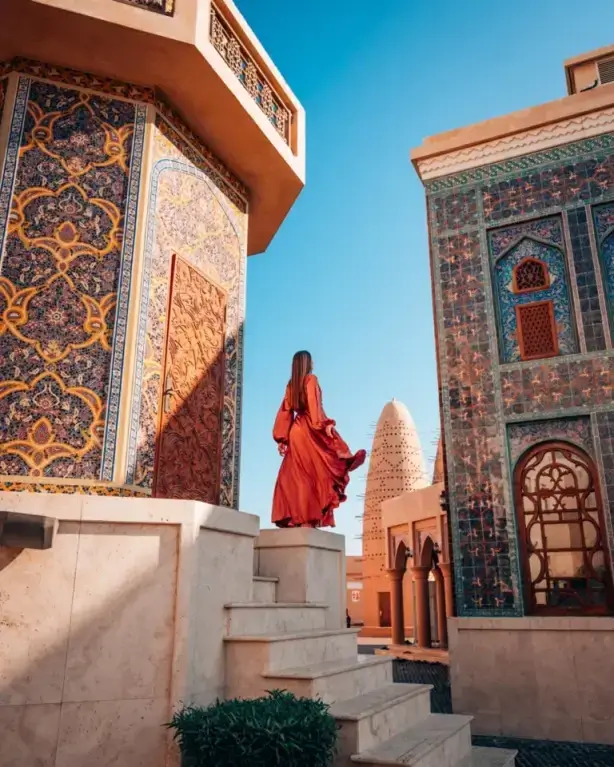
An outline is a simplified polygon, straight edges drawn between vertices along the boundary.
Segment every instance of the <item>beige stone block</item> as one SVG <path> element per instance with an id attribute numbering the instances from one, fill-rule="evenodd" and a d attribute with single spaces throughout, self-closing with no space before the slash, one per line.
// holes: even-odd
<path id="1" fill-rule="evenodd" d="M 54 767 L 165 767 L 169 733 L 163 726 L 170 719 L 167 699 L 154 699 L 120 700 L 96 702 L 67 703 L 62 706 L 57 756 Z"/>
<path id="2" fill-rule="evenodd" d="M 262 530 L 255 543 L 258 553 L 259 575 L 278 577 L 277 599 L 281 602 L 308 602 L 325 603 L 329 605 L 326 627 L 332 629 L 344 627 L 345 619 L 346 596 L 345 561 L 345 541 L 343 536 L 325 531 L 306 528 L 293 528 L 281 530 Z"/>
<path id="3" fill-rule="evenodd" d="M 34 514 L 56 518 L 62 521 L 80 521 L 84 497 L 81 493 L 67 494 L 28 492 L 0 491 L 0 504 L 3 510 Z"/>
<path id="4" fill-rule="evenodd" d="M 158 698 L 169 694 L 173 644 L 177 558 L 177 527 L 170 525 L 145 525 L 94 523 L 82 523 L 75 586 L 72 623 L 68 650 L 64 701 L 91 701 L 136 698 Z"/>
<path id="5" fill-rule="evenodd" d="M 502 723 L 500 714 L 496 713 L 480 713 L 471 715 L 474 717 L 471 724 L 471 731 L 473 735 L 485 735 L 494 736 L 502 734 Z M 455 713 L 472 713 L 461 709 L 457 711 L 455 707 Z"/>
<path id="6" fill-rule="evenodd" d="M 614 727 L 611 720 L 601 720 L 599 721 L 588 718 L 582 719 L 582 740 L 589 742 L 610 745 L 614 745 Z"/>
<path id="7" fill-rule="evenodd" d="M 555 715 L 548 715 L 548 711 L 544 709 L 539 721 L 539 729 L 540 737 L 546 740 L 567 741 L 583 741 L 581 719 L 576 719 L 569 717 L 562 717 Z M 525 733 L 525 737 L 536 737 L 533 733 L 536 731 L 529 722 Z"/>
<path id="8" fill-rule="evenodd" d="M 60 703 L 52 704 L 16 706 L 0 706 L 0 767 L 55 767 L 55 760 L 60 718 Z"/>
<path id="9" fill-rule="evenodd" d="M 614 690 L 612 683 L 614 676 L 614 634 L 608 632 L 597 631 L 593 632 L 570 632 L 570 647 L 573 654 L 578 683 L 576 696 L 580 707 L 582 721 L 605 722 L 614 732 Z"/>
<path id="10" fill-rule="evenodd" d="M 581 702 L 578 692 L 579 680 L 577 676 L 571 637 L 572 632 L 560 630 L 555 632 L 543 631 L 535 631 L 531 633 L 532 650 L 535 660 L 535 676 L 537 687 L 535 698 L 538 705 L 540 722 L 543 717 L 550 728 L 550 719 L 572 721 L 581 719 Z"/>
<path id="11" fill-rule="evenodd" d="M 67 522 L 61 524 L 52 549 L 42 551 L 24 550 L 0 569 L 0 704 L 56 703 L 61 701 L 78 546 L 78 523 Z"/>
<path id="12" fill-rule="evenodd" d="M 177 687 L 175 701 L 198 698 L 201 704 L 207 704 L 224 695 L 224 638 L 226 631 L 226 614 L 224 604 L 250 601 L 252 594 L 253 562 L 253 537 L 246 534 L 237 534 L 216 529 L 205 528 L 200 530 L 196 545 L 197 558 L 195 575 L 196 586 L 190 596 L 190 608 L 186 616 L 190 623 L 188 643 L 190 648 L 185 691 Z M 235 511 L 237 521 L 244 516 Z"/>

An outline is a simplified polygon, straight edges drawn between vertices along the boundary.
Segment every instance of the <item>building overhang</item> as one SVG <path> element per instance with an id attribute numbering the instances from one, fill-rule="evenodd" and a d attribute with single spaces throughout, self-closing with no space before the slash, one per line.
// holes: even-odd
<path id="1" fill-rule="evenodd" d="M 305 184 L 305 117 L 303 109 L 231 0 L 218 0 L 214 7 L 209 0 L 176 0 L 173 15 L 166 15 L 116 0 L 1 0 L 0 5 L 0 61 L 23 57 L 120 81 L 157 88 L 169 105 L 177 111 L 189 127 L 249 190 L 249 213 L 248 254 L 264 252 Z M 257 102 L 212 40 L 212 9 L 217 12 L 229 34 L 251 62 L 261 81 L 269 86 L 276 102 L 288 115 L 288 125 L 282 136 L 261 105 Z"/>
<path id="2" fill-rule="evenodd" d="M 519 111 L 469 126 L 427 137 L 420 146 L 411 151 L 410 159 L 423 182 L 482 166 L 590 137 L 614 130 L 614 82 L 551 102 Z"/>

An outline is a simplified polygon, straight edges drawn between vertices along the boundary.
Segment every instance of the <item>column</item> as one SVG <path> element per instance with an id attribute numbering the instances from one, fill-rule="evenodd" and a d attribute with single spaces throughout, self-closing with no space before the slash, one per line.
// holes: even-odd
<path id="1" fill-rule="evenodd" d="M 428 577 L 431 570 L 431 566 L 414 566 L 412 569 L 412 574 L 415 586 L 416 606 L 416 614 L 414 618 L 415 630 L 415 638 L 419 647 L 428 648 L 431 646 L 431 635 L 429 613 L 429 600 Z"/>
<path id="2" fill-rule="evenodd" d="M 404 644 L 405 640 L 404 627 L 403 587 L 403 578 L 406 570 L 390 569 L 388 572 L 391 588 L 391 612 L 392 644 L 397 645 Z"/>
<path id="3" fill-rule="evenodd" d="M 444 577 L 439 567 L 433 571 L 436 583 L 437 626 L 440 645 L 441 648 L 447 648 L 448 644 L 446 606 Z"/>
<path id="4" fill-rule="evenodd" d="M 452 564 L 449 562 L 445 563 L 440 563 L 439 567 L 443 575 L 444 582 L 445 604 L 445 613 L 447 618 L 454 617 L 455 612 L 454 609 L 454 592 L 453 581 Z"/>

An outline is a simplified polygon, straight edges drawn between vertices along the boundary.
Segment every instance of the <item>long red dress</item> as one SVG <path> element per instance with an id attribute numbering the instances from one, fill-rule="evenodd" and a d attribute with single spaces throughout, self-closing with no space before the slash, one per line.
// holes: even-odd
<path id="1" fill-rule="evenodd" d="M 278 527 L 335 527 L 334 511 L 346 498 L 345 491 L 349 481 L 349 473 L 364 463 L 366 453 L 363 449 L 352 455 L 348 446 L 334 429 L 332 439 L 324 432 L 328 425 L 335 426 L 335 422 L 327 417 L 322 407 L 321 391 L 316 376 L 310 373 L 305 379 L 306 409 L 295 413 L 291 408 L 289 386 L 274 423 L 273 436 L 276 442 L 286 444 L 288 449 L 283 459 L 274 491 L 272 520 Z"/>

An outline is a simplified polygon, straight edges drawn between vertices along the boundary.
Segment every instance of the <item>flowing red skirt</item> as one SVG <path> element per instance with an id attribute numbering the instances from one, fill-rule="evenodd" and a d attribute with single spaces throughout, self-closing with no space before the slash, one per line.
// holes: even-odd
<path id="1" fill-rule="evenodd" d="M 307 417 L 299 414 L 289 430 L 288 449 L 281 465 L 274 492 L 272 520 L 278 527 L 335 527 L 334 510 L 347 498 L 345 493 L 349 480 L 349 473 L 362 465 L 366 457 L 366 452 L 360 449 L 355 455 L 335 430 L 331 439 L 322 429 L 313 429 Z"/>

